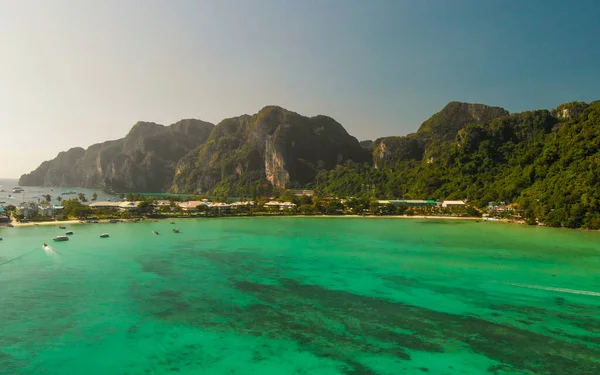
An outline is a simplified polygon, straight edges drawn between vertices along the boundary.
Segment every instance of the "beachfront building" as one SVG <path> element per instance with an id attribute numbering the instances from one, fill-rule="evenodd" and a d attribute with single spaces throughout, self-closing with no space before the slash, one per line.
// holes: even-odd
<path id="1" fill-rule="evenodd" d="M 279 211 L 287 210 L 291 210 L 295 208 L 296 206 L 297 205 L 292 202 L 283 202 L 271 201 L 264 204 L 264 207 L 271 210 L 281 210 Z"/>
<path id="2" fill-rule="evenodd" d="M 23 203 L 17 207 L 17 212 L 16 210 L 17 215 L 21 216 L 24 218 L 28 218 L 33 217 L 38 215 L 39 209 L 38 204 L 34 202 L 25 202 Z"/>
<path id="3" fill-rule="evenodd" d="M 94 202 L 90 204 L 89 205 L 90 208 L 113 208 L 125 211 L 135 209 L 137 208 L 140 202 L 139 201 L 135 201 L 115 202 L 105 201 L 103 202 Z"/>
<path id="4" fill-rule="evenodd" d="M 46 217 L 54 217 L 55 215 L 55 210 L 53 205 L 52 205 L 46 204 L 48 205 L 42 205 L 38 206 L 38 215 Z"/>
<path id="5" fill-rule="evenodd" d="M 4 206 L 0 205 L 0 223 L 6 223 L 10 222 L 10 218 L 9 218 L 7 213 L 3 207 Z"/>
<path id="6" fill-rule="evenodd" d="M 446 201 L 443 201 L 442 203 L 442 207 L 445 208 L 460 207 L 464 207 L 466 204 L 466 202 L 461 200 L 450 200 Z"/>
<path id="7" fill-rule="evenodd" d="M 197 211 L 197 207 L 201 205 L 207 205 L 208 202 L 202 201 L 190 201 L 186 202 L 181 202 L 178 204 L 181 209 L 186 212 L 192 212 Z"/>
<path id="8" fill-rule="evenodd" d="M 220 202 L 211 202 L 207 204 L 208 208 L 213 212 L 216 212 L 220 214 L 230 212 L 231 205 L 226 203 Z"/>
<path id="9" fill-rule="evenodd" d="M 234 202 L 229 205 L 230 209 L 237 212 L 246 211 L 255 206 L 255 202 L 251 201 L 237 201 L 239 202 Z"/>
<path id="10" fill-rule="evenodd" d="M 437 201 L 433 200 L 380 200 L 377 202 L 381 205 L 392 204 L 395 206 L 422 207 L 434 207 L 437 205 Z"/>

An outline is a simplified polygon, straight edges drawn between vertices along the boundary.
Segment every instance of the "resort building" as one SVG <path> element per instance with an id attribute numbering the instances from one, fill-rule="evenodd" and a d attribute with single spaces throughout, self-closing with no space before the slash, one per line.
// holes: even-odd
<path id="1" fill-rule="evenodd" d="M 2 205 L 0 205 L 0 224 L 2 223 L 6 223 L 10 222 L 10 218 L 8 217 L 6 212 Z"/>
<path id="2" fill-rule="evenodd" d="M 288 190 L 288 192 L 296 196 L 304 196 L 302 195 L 310 196 L 310 197 L 314 196 L 314 190 L 307 190 L 295 189 L 292 189 Z"/>
<path id="3" fill-rule="evenodd" d="M 297 205 L 292 202 L 283 202 L 271 201 L 264 204 L 265 209 L 266 208 L 274 209 L 278 209 L 282 211 L 287 209 L 288 210 L 294 209 Z"/>
<path id="4" fill-rule="evenodd" d="M 451 200 L 447 201 L 443 201 L 442 203 L 442 207 L 444 208 L 457 207 L 465 206 L 466 205 L 465 201 L 457 200 Z"/>
<path id="5" fill-rule="evenodd" d="M 54 217 L 55 215 L 55 211 L 54 206 L 50 205 L 40 205 L 38 208 L 38 214 L 41 216 L 50 217 Z"/>
<path id="6" fill-rule="evenodd" d="M 136 209 L 138 206 L 140 202 L 139 201 L 135 201 L 129 202 L 130 201 L 122 202 L 114 202 L 106 201 L 104 202 L 94 202 L 90 204 L 89 205 L 90 208 L 115 208 L 121 210 L 127 210 Z"/>
<path id="7" fill-rule="evenodd" d="M 34 202 L 26 202 L 24 203 L 23 203 L 17 207 L 17 215 L 23 216 L 25 218 L 33 217 L 38 215 L 39 209 L 38 204 Z"/>
<path id="8" fill-rule="evenodd" d="M 201 201 L 189 201 L 187 202 L 181 202 L 180 201 L 179 206 L 182 210 L 187 212 L 196 211 L 198 206 L 203 205 L 207 205 L 207 202 Z"/>
<path id="9" fill-rule="evenodd" d="M 392 204 L 395 206 L 399 206 L 420 207 L 430 207 L 435 206 L 437 205 L 437 201 L 433 200 L 380 200 L 377 202 L 381 205 Z"/>
<path id="10" fill-rule="evenodd" d="M 229 206 L 233 209 L 238 210 L 247 209 L 253 207 L 255 204 L 255 202 L 251 201 L 240 201 L 232 203 Z"/>

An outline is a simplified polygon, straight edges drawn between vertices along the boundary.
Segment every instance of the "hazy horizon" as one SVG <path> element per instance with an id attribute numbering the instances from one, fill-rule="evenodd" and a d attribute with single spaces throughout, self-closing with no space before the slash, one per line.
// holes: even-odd
<path id="1" fill-rule="evenodd" d="M 568 101 L 590 101 L 600 99 L 600 51 L 595 47 L 600 44 L 597 16 L 600 4 L 589 0 L 570 2 L 533 0 L 526 2 L 485 1 L 381 1 L 370 3 L 355 0 L 305 1 L 180 1 L 168 3 L 150 0 L 76 2 L 63 0 L 49 2 L 0 0 L 0 140 L 0 178 L 16 178 L 71 147 L 83 147 L 124 136 L 138 120 L 168 125 L 185 118 L 196 118 L 216 124 L 224 118 L 255 113 L 266 105 L 278 105 L 306 116 L 321 114 L 333 117 L 352 135 L 361 140 L 414 132 L 422 122 L 453 100 L 500 106 L 511 112 L 554 107 Z"/>

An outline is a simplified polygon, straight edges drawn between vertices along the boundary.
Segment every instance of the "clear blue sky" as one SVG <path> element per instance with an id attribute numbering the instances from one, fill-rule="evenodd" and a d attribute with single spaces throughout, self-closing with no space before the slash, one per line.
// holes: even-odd
<path id="1" fill-rule="evenodd" d="M 0 0 L 0 177 L 16 177 L 66 149 L 124 136 L 138 119 L 168 124 L 183 118 L 198 118 L 216 123 L 226 117 L 256 112 L 265 105 L 276 104 L 306 115 L 326 114 L 335 118 L 360 140 L 388 135 L 402 135 L 415 131 L 420 123 L 452 100 L 475 102 L 501 106 L 512 112 L 538 108 L 551 108 L 563 102 L 577 100 L 590 101 L 600 98 L 600 1 L 510 0 L 446 1 L 262 0 L 172 1 L 130 0 L 118 1 Z"/>

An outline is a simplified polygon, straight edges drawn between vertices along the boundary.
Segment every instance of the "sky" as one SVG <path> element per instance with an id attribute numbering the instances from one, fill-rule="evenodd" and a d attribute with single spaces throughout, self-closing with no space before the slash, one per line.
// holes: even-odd
<path id="1" fill-rule="evenodd" d="M 323 114 L 334 118 L 359 140 L 414 132 L 422 122 L 453 100 L 501 106 L 512 112 L 553 107 L 568 101 L 590 101 L 600 99 L 600 1 L 519 0 L 389 0 L 224 0 L 206 1 L 102 0 L 0 0 L 0 177 L 20 177 L 63 150 L 123 137 L 136 121 L 151 121 L 167 125 L 184 118 L 196 118 L 216 123 L 225 118 L 255 113 L 267 105 L 277 105 L 308 116 Z"/>

